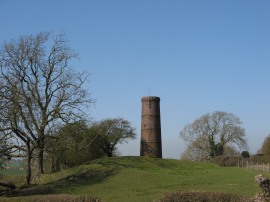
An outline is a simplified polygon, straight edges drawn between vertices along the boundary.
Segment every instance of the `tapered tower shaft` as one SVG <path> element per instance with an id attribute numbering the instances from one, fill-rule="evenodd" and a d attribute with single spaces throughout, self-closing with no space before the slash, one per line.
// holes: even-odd
<path id="1" fill-rule="evenodd" d="M 150 96 L 146 97 L 142 97 L 142 107 L 141 128 L 141 144 L 140 155 L 143 156 L 162 158 L 162 149 L 161 134 L 161 130 L 160 109 L 160 98 L 155 96 Z"/>

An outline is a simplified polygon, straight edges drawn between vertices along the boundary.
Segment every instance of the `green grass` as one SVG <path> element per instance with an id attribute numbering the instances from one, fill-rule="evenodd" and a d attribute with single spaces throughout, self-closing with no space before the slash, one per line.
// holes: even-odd
<path id="1" fill-rule="evenodd" d="M 25 177 L 25 170 L 20 170 L 21 165 L 22 166 L 20 161 L 18 160 L 11 160 L 6 163 L 7 164 L 5 165 L 10 167 L 10 169 L 0 169 L 0 179 L 1 181 L 11 183 L 16 184 L 16 186 L 21 186 L 24 181 Z"/>
<path id="2" fill-rule="evenodd" d="M 11 169 L 7 170 L 0 170 L 0 174 L 4 176 L 5 177 L 17 175 L 17 176 L 21 176 L 25 174 L 25 171 L 24 170 L 14 169 Z"/>
<path id="3" fill-rule="evenodd" d="M 170 159 L 157 159 L 142 157 L 118 157 L 116 158 L 105 158 L 93 161 L 83 165 L 53 174 L 43 176 L 39 180 L 40 185 L 31 188 L 29 193 L 38 194 L 62 194 L 89 195 L 98 197 L 105 201 L 128 201 L 133 202 L 140 201 L 152 201 L 162 196 L 166 193 L 182 190 L 188 190 L 235 193 L 242 196 L 253 197 L 260 189 L 254 185 L 254 176 L 259 173 L 248 171 L 242 168 L 223 167 L 213 164 L 206 164 L 195 162 L 174 160 Z M 31 201 L 31 197 L 21 198 L 14 198 L 12 201 L 20 200 Z"/>

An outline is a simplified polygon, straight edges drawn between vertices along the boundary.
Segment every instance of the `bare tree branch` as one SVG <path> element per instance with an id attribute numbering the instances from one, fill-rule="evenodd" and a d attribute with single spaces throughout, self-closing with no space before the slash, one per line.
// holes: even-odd
<path id="1" fill-rule="evenodd" d="M 68 122 L 72 120 L 78 120 L 87 115 L 83 108 L 90 106 L 95 102 L 84 88 L 89 74 L 77 73 L 70 68 L 70 60 L 77 58 L 77 53 L 68 46 L 67 41 L 63 35 L 52 36 L 46 32 L 35 35 L 23 36 L 16 40 L 4 44 L 0 50 L 0 106 L 0 123 L 4 126 L 4 131 L 10 131 L 19 138 L 26 144 L 31 143 L 31 148 L 35 148 L 39 150 L 40 172 L 43 173 L 43 155 L 45 144 L 45 137 L 51 133 L 55 126 L 62 122 Z"/>

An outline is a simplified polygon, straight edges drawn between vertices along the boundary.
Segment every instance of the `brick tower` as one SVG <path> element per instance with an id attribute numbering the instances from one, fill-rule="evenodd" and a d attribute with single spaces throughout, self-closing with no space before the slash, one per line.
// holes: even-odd
<path id="1" fill-rule="evenodd" d="M 161 131 L 160 110 L 160 98 L 158 97 L 153 96 L 149 96 L 147 97 L 142 97 L 142 107 L 141 128 L 141 142 L 140 155 L 143 156 L 162 158 L 162 150 L 161 135 Z"/>

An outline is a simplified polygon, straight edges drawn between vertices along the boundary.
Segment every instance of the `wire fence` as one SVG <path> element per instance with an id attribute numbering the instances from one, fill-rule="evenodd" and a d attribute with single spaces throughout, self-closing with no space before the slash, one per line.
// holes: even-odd
<path id="1" fill-rule="evenodd" d="M 247 168 L 245 169 L 257 171 L 259 172 L 263 172 L 270 173 L 270 163 L 261 163 L 253 161 L 239 160 L 238 161 L 238 167 Z"/>

